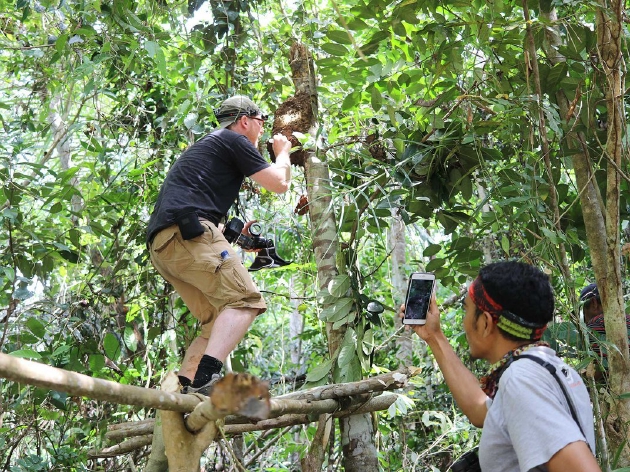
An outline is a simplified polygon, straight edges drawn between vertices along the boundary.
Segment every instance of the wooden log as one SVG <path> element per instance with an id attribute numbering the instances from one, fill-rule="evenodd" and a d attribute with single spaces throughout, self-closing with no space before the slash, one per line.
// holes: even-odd
<path id="1" fill-rule="evenodd" d="M 308 424 L 317 421 L 319 418 L 311 414 L 290 414 L 275 418 L 261 421 L 251 424 L 225 424 L 225 434 L 239 434 L 247 432 L 258 431 L 290 426 L 301 424 Z M 351 407 L 347 409 L 336 411 L 332 413 L 334 418 L 344 418 L 353 415 L 385 410 L 389 408 L 397 399 L 398 395 L 391 393 L 384 393 L 365 402 Z"/>
<path id="2" fill-rule="evenodd" d="M 88 376 L 0 353 L 0 377 L 17 382 L 67 393 L 72 396 L 85 396 L 93 399 L 129 405 L 188 413 L 193 411 L 202 400 L 193 395 L 186 395 L 127 385 Z M 292 412 L 300 413 L 302 406 L 296 403 L 279 403 L 274 400 L 325 400 L 404 387 L 409 377 L 416 375 L 419 369 L 415 368 L 404 368 L 396 371 L 356 382 L 318 387 L 302 392 L 297 392 L 273 398 L 271 416 L 278 416 Z"/>
<path id="3" fill-rule="evenodd" d="M 421 369 L 414 367 L 404 367 L 395 371 L 369 378 L 361 381 L 315 387 L 311 389 L 291 393 L 271 398 L 271 405 L 270 418 L 275 418 L 284 415 L 303 412 L 315 414 L 321 408 L 321 404 L 310 408 L 305 406 L 308 402 L 339 398 L 343 398 L 376 392 L 387 391 L 405 387 L 409 379 L 419 373 Z M 130 428 L 137 431 L 137 435 L 146 434 L 146 430 L 140 425 L 148 423 L 152 425 L 153 419 L 124 423 L 108 426 L 107 438 L 124 437 L 133 436 L 133 433 L 122 433 L 118 436 L 113 433 L 114 429 Z M 252 423 L 249 419 L 228 416 L 224 419 L 226 424 Z"/>
<path id="4" fill-rule="evenodd" d="M 92 450 L 88 451 L 88 458 L 92 459 L 99 458 L 103 458 L 116 457 L 128 453 L 146 446 L 151 445 L 153 438 L 153 434 L 149 434 L 142 436 L 138 436 L 120 443 L 113 446 L 104 448 L 100 450 Z"/>
<path id="5" fill-rule="evenodd" d="M 339 398 L 355 395 L 391 390 L 405 387 L 409 379 L 419 373 L 422 369 L 414 367 L 403 367 L 397 370 L 359 381 L 339 384 L 326 385 L 303 391 L 298 391 L 275 397 L 275 399 L 296 399 L 319 400 Z"/>
<path id="6" fill-rule="evenodd" d="M 107 426 L 108 431 L 112 431 L 134 427 L 140 426 L 144 424 L 149 424 L 153 425 L 154 419 L 150 418 L 147 419 L 134 421 L 109 425 Z"/>
<path id="7" fill-rule="evenodd" d="M 249 432 L 258 431 L 263 431 L 302 424 L 308 424 L 317 421 L 318 417 L 313 414 L 297 414 L 286 414 L 279 417 L 260 421 L 253 423 L 246 423 L 228 424 L 229 421 L 239 421 L 242 419 L 234 416 L 226 418 L 226 423 L 224 427 L 224 431 L 227 436 Z M 332 414 L 334 418 L 342 418 L 357 414 L 386 410 L 396 401 L 399 395 L 386 392 L 364 402 L 358 403 L 346 409 L 336 411 Z M 139 435 L 148 425 L 138 425 L 136 430 Z M 101 457 L 97 453 L 93 453 L 90 457 Z M 134 428 L 129 428 L 125 431 L 131 432 Z M 112 449 L 107 447 L 104 451 Z"/>
<path id="8" fill-rule="evenodd" d="M 66 393 L 72 396 L 83 396 L 98 400 L 107 401 L 119 404 L 140 406 L 146 408 L 151 408 L 174 411 L 183 413 L 192 412 L 196 406 L 202 400 L 192 395 L 186 395 L 121 384 L 65 370 L 0 353 L 0 377 L 17 382 Z"/>
<path id="9" fill-rule="evenodd" d="M 130 437 L 152 434 L 154 427 L 155 419 L 150 419 L 141 424 L 120 424 L 127 426 L 123 428 L 121 427 L 110 430 L 109 426 L 105 435 L 105 439 L 112 442 L 116 442 Z"/>

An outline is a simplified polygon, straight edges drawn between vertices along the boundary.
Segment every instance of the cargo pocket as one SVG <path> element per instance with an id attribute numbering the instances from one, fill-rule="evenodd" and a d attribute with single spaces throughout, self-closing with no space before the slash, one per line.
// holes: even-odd
<path id="1" fill-rule="evenodd" d="M 180 240 L 181 237 L 177 231 L 166 231 L 164 235 L 161 233 L 156 236 L 152 246 L 153 257 L 157 259 L 159 263 L 168 267 L 169 271 L 176 273 L 187 269 L 195 260 L 190 253 L 185 247 Z"/>
<path id="2" fill-rule="evenodd" d="M 154 239 L 152 246 L 152 250 L 158 254 L 164 251 L 171 242 L 172 242 L 176 235 L 175 231 L 170 232 L 166 231 L 158 233 Z"/>
<path id="3" fill-rule="evenodd" d="M 227 259 L 220 261 L 215 270 L 215 273 L 218 279 L 222 293 L 221 298 L 229 302 L 241 299 L 246 292 L 246 287 L 241 276 L 239 273 L 238 266 L 241 265 L 241 261 L 231 257 Z"/>

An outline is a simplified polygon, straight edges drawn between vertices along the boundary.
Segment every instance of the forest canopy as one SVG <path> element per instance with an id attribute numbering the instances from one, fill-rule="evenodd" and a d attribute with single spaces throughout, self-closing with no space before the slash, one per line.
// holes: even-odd
<path id="1" fill-rule="evenodd" d="M 629 307 L 627 275 L 630 241 L 626 101 L 622 72 L 627 54 L 624 4 L 580 1 L 352 0 L 345 2 L 82 0 L 0 0 L 0 204 L 1 348 L 4 353 L 118 383 L 153 388 L 176 367 L 198 328 L 185 305 L 152 267 L 146 249 L 145 228 L 166 172 L 184 149 L 217 126 L 213 111 L 228 96 L 244 93 L 272 116 L 296 93 L 291 48 L 299 43 L 311 53 L 318 114 L 313 129 L 293 134 L 304 152 L 326 166 L 325 196 L 310 202 L 309 167 L 294 166 L 291 190 L 279 197 L 247 180 L 240 194 L 239 211 L 248 219 L 257 219 L 289 266 L 255 272 L 254 277 L 269 306 L 230 358 L 230 369 L 269 379 L 273 395 L 329 383 L 347 382 L 412 365 L 424 369 L 389 410 L 375 414 L 380 468 L 384 470 L 446 470 L 456 457 L 476 444 L 479 433 L 459 412 L 424 344 L 400 330 L 396 313 L 412 271 L 434 272 L 447 335 L 460 355 L 467 356 L 459 300 L 480 267 L 495 260 L 518 259 L 538 266 L 549 275 L 556 295 L 556 318 L 545 338 L 579 370 L 597 358 L 585 344 L 577 293 L 590 282 L 597 282 L 605 296 L 605 312 L 620 323 Z M 130 470 L 146 461 L 147 447 L 116 458 L 88 459 L 88 451 L 103 446 L 108 424 L 152 418 L 152 410 L 110 404 L 11 382 L 1 382 L 0 461 L 7 470 Z M 313 424 L 275 431 L 276 448 L 264 449 L 269 437 L 259 432 L 220 442 L 204 460 L 207 467 L 234 461 L 226 444 L 252 458 L 258 470 L 286 470 L 306 455 L 317 431 Z M 617 348 L 605 387 L 621 399 L 602 423 L 622 424 L 629 392 L 627 341 L 622 328 L 607 340 Z M 334 218 L 335 275 L 325 281 L 320 271 L 314 204 L 328 210 Z M 616 436 L 606 429 L 598 459 L 612 467 L 630 466 L 626 455 L 604 452 L 625 450 L 625 428 Z M 339 428 L 333 430 L 325 466 L 338 471 L 344 452 Z M 481 374 L 488 366 L 468 360 L 469 367 Z M 376 301 L 385 308 L 381 314 L 367 308 Z M 269 124 L 262 144 L 272 136 Z M 243 253 L 247 267 L 254 256 Z"/>

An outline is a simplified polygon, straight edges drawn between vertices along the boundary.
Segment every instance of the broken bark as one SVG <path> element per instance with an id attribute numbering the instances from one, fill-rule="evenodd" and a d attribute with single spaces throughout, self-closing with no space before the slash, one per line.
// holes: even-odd
<path id="1" fill-rule="evenodd" d="M 211 415 L 207 422 L 200 429 L 193 433 L 187 430 L 184 418 L 181 413 L 163 410 L 159 412 L 162 420 L 162 431 L 169 472 L 199 472 L 201 456 L 217 435 L 218 430 L 213 417 L 218 415 Z M 179 391 L 180 387 L 177 377 L 174 373 L 170 373 L 162 383 L 162 390 L 171 393 Z M 204 405 L 211 402 L 203 402 L 198 405 Z"/>
<path id="2" fill-rule="evenodd" d="M 200 401 L 191 414 L 186 418 L 180 413 L 167 410 L 160 410 L 161 425 L 157 421 L 155 436 L 159 435 L 160 428 L 164 446 L 164 453 L 168 461 L 168 472 L 184 472 L 199 471 L 201 455 L 215 439 L 219 430 L 216 422 L 229 414 L 239 414 L 247 418 L 266 419 L 270 413 L 268 384 L 249 374 L 228 374 L 214 385 L 209 398 L 195 393 Z M 171 393 L 179 391 L 181 387 L 175 373 L 171 372 L 167 375 L 162 384 L 162 391 Z M 149 462 L 157 467 L 150 472 L 164 472 L 164 462 L 162 456 L 162 451 L 160 447 L 152 452 Z"/>

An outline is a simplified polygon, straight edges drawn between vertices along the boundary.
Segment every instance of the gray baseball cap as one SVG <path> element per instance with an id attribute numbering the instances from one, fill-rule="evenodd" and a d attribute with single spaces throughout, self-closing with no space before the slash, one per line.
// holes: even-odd
<path id="1" fill-rule="evenodd" d="M 225 128 L 235 122 L 240 116 L 254 116 L 261 115 L 263 119 L 267 119 L 267 115 L 263 114 L 259 107 L 251 100 L 247 97 L 242 95 L 236 95 L 225 100 L 220 107 L 214 110 L 215 117 L 219 123 L 219 128 Z"/>

